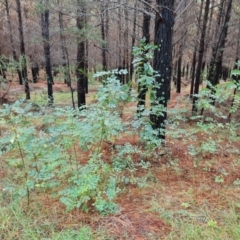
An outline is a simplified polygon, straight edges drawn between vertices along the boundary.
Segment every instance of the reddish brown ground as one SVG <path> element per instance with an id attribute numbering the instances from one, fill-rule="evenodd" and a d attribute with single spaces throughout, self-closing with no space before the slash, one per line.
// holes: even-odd
<path id="1" fill-rule="evenodd" d="M 165 209 L 173 211 L 181 207 L 181 203 L 188 202 L 194 204 L 193 210 L 206 204 L 209 209 L 224 209 L 228 204 L 229 199 L 235 199 L 240 201 L 240 191 L 232 186 L 233 181 L 240 177 L 240 166 L 232 165 L 237 156 L 229 154 L 215 155 L 207 154 L 200 163 L 198 168 L 193 167 L 193 160 L 189 155 L 187 149 L 187 144 L 183 144 L 180 139 L 175 140 L 167 139 L 165 154 L 159 157 L 158 161 L 152 162 L 151 171 L 153 175 L 153 181 L 149 183 L 149 187 L 141 189 L 131 185 L 126 192 L 118 197 L 118 202 L 121 207 L 121 211 L 115 215 L 102 217 L 95 213 L 86 213 L 76 210 L 66 213 L 63 205 L 56 200 L 50 199 L 46 196 L 37 196 L 43 204 L 44 208 L 43 210 L 42 219 L 38 219 L 39 222 L 43 221 L 46 216 L 51 219 L 57 219 L 58 223 L 59 229 L 74 227 L 78 228 L 82 224 L 89 224 L 95 230 L 104 227 L 110 235 L 115 236 L 115 239 L 133 239 L 137 240 L 152 239 L 163 239 L 171 230 L 171 226 L 167 224 L 165 220 L 161 219 L 160 215 L 152 210 L 151 200 L 153 200 Z M 123 144 L 128 141 L 134 144 L 138 144 L 138 136 L 126 136 L 117 140 L 117 144 Z M 24 88 L 13 82 L 8 98 L 12 100 L 15 92 L 24 92 Z M 214 181 L 215 177 L 219 175 L 223 169 L 229 174 L 224 177 L 224 183 L 220 184 Z M 62 83 L 55 83 L 54 87 L 54 91 L 68 91 L 68 88 Z M 173 92 L 169 108 L 176 107 L 178 94 Z M 42 81 L 36 84 L 30 84 L 30 88 L 40 89 L 46 88 L 46 84 Z M 207 162 L 215 157 L 214 165 L 213 163 L 207 171 L 203 169 Z M 170 166 L 170 160 L 178 159 L 178 166 Z M 109 147 L 107 142 L 103 147 L 106 155 L 108 155 Z M 0 168 L 0 178 L 5 177 L 5 172 Z M 240 143 L 235 143 L 233 147 L 240 149 Z M 131 115 L 125 114 L 122 119 L 127 119 Z M 183 92 L 180 96 L 184 96 L 187 92 Z M 144 172 L 139 172 L 140 176 Z M 132 103 L 129 107 L 134 106 Z"/>
<path id="2" fill-rule="evenodd" d="M 5 103 L 8 102 L 13 102 L 19 98 L 24 96 L 25 90 L 24 85 L 20 85 L 18 84 L 16 76 L 14 76 L 14 80 L 11 82 L 6 84 L 3 89 L 2 87 L 0 90 L 0 97 L 1 101 Z M 29 82 L 30 94 L 36 92 L 47 91 L 47 85 L 45 80 L 44 82 L 44 74 L 41 70 L 40 74 L 40 78 L 38 78 L 38 83 L 32 83 L 31 79 Z M 66 84 L 62 82 L 56 81 L 54 85 L 53 86 L 53 91 L 56 92 L 67 92 L 70 90 L 69 89 Z M 7 76 L 8 79 L 11 79 L 11 76 Z"/>

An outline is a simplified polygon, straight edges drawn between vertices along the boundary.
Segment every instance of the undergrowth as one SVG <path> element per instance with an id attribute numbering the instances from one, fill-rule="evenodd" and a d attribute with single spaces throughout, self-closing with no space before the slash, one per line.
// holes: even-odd
<path id="1" fill-rule="evenodd" d="M 18 101 L 11 105 L 5 105 L 0 110 L 1 137 L 0 144 L 1 171 L 6 175 L 2 178 L 0 195 L 2 210 L 0 215 L 1 223 L 0 239 L 62 239 L 96 239 L 95 233 L 87 226 L 62 230 L 56 229 L 56 225 L 46 223 L 34 224 L 30 221 L 32 208 L 42 196 L 62 204 L 67 212 L 80 211 L 91 214 L 98 213 L 103 216 L 121 213 L 121 207 L 118 203 L 118 199 L 126 194 L 131 187 L 146 188 L 151 184 L 163 184 L 158 182 L 153 169 L 156 164 L 159 172 L 161 168 L 160 162 L 165 159 L 165 166 L 171 171 L 179 172 L 179 160 L 173 153 L 168 143 L 173 143 L 175 148 L 179 143 L 186 146 L 186 156 L 190 158 L 194 167 L 210 172 L 214 164 L 218 166 L 218 159 L 228 155 L 236 156 L 235 166 L 239 165 L 240 151 L 233 145 L 239 141 L 239 96 L 234 89 L 239 90 L 239 84 L 233 81 L 229 82 L 223 86 L 219 85 L 211 89 L 205 89 L 199 93 L 198 109 L 202 114 L 192 116 L 186 106 L 180 109 L 171 109 L 166 123 L 167 129 L 167 143 L 160 143 L 157 137 L 159 130 L 153 130 L 149 118 L 151 111 L 160 114 L 166 110 L 158 106 L 141 110 L 141 117 L 137 113 L 124 122 L 122 116 L 129 103 L 137 102 L 136 94 L 130 86 L 121 84 L 115 75 L 120 73 L 116 70 L 107 72 L 97 73 L 97 77 L 104 77 L 104 83 L 98 90 L 95 103 L 83 109 L 61 108 L 35 109 L 33 104 L 23 101 Z M 230 226 L 222 228 L 213 218 L 205 218 L 203 225 L 196 225 L 192 220 L 192 216 L 185 211 L 193 202 L 183 202 L 181 206 L 184 210 L 172 212 L 160 207 L 152 202 L 151 211 L 156 212 L 171 226 L 172 231 L 166 239 L 176 239 L 178 235 L 182 239 L 206 239 L 208 235 L 213 236 L 209 239 L 239 239 L 238 219 L 235 213 L 225 221 L 231 221 Z M 150 85 L 154 84 L 155 73 L 148 64 L 144 68 L 148 73 L 143 72 L 147 77 L 139 76 L 137 83 L 150 81 Z M 229 174 L 225 169 L 220 168 L 213 175 L 214 183 L 221 185 Z M 134 143 L 119 141 L 124 140 L 124 136 L 134 137 L 137 139 Z M 239 178 L 235 177 L 233 184 L 235 188 L 239 186 Z M 151 102 L 155 101 L 153 92 L 151 92 Z M 126 70 L 121 70 L 121 74 L 125 74 Z M 204 159 L 205 166 L 200 165 Z M 223 228 L 227 233 L 223 235 Z M 209 161 L 205 161 L 208 156 Z"/>

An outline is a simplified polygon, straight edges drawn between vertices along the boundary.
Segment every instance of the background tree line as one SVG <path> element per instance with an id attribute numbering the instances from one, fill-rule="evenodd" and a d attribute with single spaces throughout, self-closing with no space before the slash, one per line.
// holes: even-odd
<path id="1" fill-rule="evenodd" d="M 12 1 L 6 0 L 1 0 L 0 39 L 0 55 L 8 59 L 12 58 L 18 64 L 16 70 L 20 84 L 25 84 L 26 99 L 30 99 L 29 81 L 37 82 L 40 67 L 45 69 L 48 88 L 49 105 L 53 104 L 54 99 L 52 90 L 54 70 L 63 69 L 64 80 L 73 92 L 72 82 L 74 77 L 77 83 L 78 107 L 85 105 L 85 95 L 88 91 L 88 72 L 111 69 L 115 68 L 128 70 L 128 74 L 120 79 L 122 83 L 127 83 L 133 78 L 133 60 L 132 49 L 134 45 L 138 45 L 140 39 L 144 37 L 147 43 L 154 43 L 159 47 L 154 52 L 153 67 L 160 74 L 155 78 L 160 87 L 155 90 L 160 104 L 167 105 L 167 101 L 170 97 L 171 79 L 173 79 L 176 86 L 176 91 L 180 93 L 183 77 L 191 85 L 189 94 L 193 96 L 193 112 L 196 112 L 197 95 L 204 75 L 214 87 L 221 78 L 227 79 L 239 58 L 240 12 L 237 0 L 119 0 L 115 1 L 79 0 L 70 1 L 64 0 L 16 0 Z M 139 105 L 144 105 L 147 88 L 139 85 Z M 163 116 L 152 116 L 151 119 L 158 128 L 166 118 L 166 114 Z M 32 76 L 28 76 L 27 67 L 32 67 Z M 2 75 L 6 74 L 3 68 Z"/>

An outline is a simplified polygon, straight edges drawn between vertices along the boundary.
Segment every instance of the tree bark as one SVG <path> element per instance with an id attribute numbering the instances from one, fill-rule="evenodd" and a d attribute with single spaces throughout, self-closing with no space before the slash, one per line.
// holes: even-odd
<path id="1" fill-rule="evenodd" d="M 45 64 L 46 74 L 47 78 L 48 98 L 48 102 L 49 106 L 53 105 L 54 101 L 53 92 L 53 88 L 52 86 L 54 82 L 53 81 L 52 71 L 51 66 L 51 59 L 50 54 L 51 54 L 50 50 L 50 46 L 49 27 L 49 11 L 48 7 L 49 3 L 49 0 L 41 0 L 41 4 L 42 3 L 44 7 L 44 11 L 45 12 L 41 13 L 41 24 L 42 28 L 43 44 L 44 48 Z"/>
<path id="2" fill-rule="evenodd" d="M 33 60 L 31 55 L 30 54 L 31 66 L 31 70 L 33 79 L 33 83 L 37 83 L 37 81 L 39 74 L 39 70 L 38 63 L 34 62 L 34 60 Z"/>
<path id="3" fill-rule="evenodd" d="M 63 33 L 64 31 L 63 19 L 63 15 L 62 11 L 59 11 L 58 15 L 59 19 L 59 26 L 60 32 L 59 32 L 61 44 L 61 48 L 63 64 L 64 79 L 64 83 L 68 85 L 69 87 L 70 78 L 69 74 L 70 74 L 67 62 L 67 56 L 66 58 L 67 53 L 65 37 Z"/>
<path id="4" fill-rule="evenodd" d="M 127 69 L 128 71 L 128 73 L 124 75 L 123 76 L 123 81 L 124 83 L 128 83 L 129 81 L 129 39 L 128 41 L 129 37 L 128 31 L 129 25 L 129 19 L 128 6 L 128 2 L 127 0 L 124 10 L 124 35 L 123 33 L 124 41 L 123 62 L 123 69 Z"/>
<path id="5" fill-rule="evenodd" d="M 217 17 L 217 23 L 215 31 L 214 42 L 212 48 L 212 55 L 209 67 L 208 78 L 207 78 L 209 81 L 213 86 L 217 84 L 218 81 L 218 77 L 216 80 L 215 76 L 217 71 L 219 71 L 215 68 L 217 67 L 216 61 L 219 49 L 219 44 L 221 36 L 221 25 L 223 16 L 224 8 L 224 4 L 225 0 L 221 0 L 221 1 L 219 5 L 219 9 Z M 216 81 L 217 79 L 217 82 L 214 81 Z"/>
<path id="6" fill-rule="evenodd" d="M 85 77 L 86 71 L 85 66 L 85 59 L 86 55 L 85 51 L 86 49 L 84 36 L 80 36 L 78 37 L 77 54 L 77 64 L 76 68 L 77 84 L 77 90 L 78 104 L 78 108 L 83 108 L 86 104 L 85 85 Z M 84 9 L 82 8 L 84 7 L 83 3 L 79 0 L 78 1 L 78 5 L 77 14 L 78 12 L 77 21 L 77 27 L 80 31 L 84 29 L 85 25 Z"/>
<path id="7" fill-rule="evenodd" d="M 185 71 L 185 67 L 182 68 L 183 52 L 185 46 L 186 38 L 186 34 L 183 32 L 186 32 L 186 27 L 181 31 L 181 33 L 182 37 L 180 43 L 178 55 L 178 64 L 177 81 L 177 86 L 176 91 L 177 93 L 181 93 L 181 78 L 184 77 Z M 182 17 L 182 25 L 185 26 L 186 26 L 186 14 Z M 185 8 L 187 4 L 185 0 L 183 7 L 184 8 Z"/>
<path id="8" fill-rule="evenodd" d="M 11 19 L 9 11 L 9 7 L 8 0 L 5 0 L 5 4 L 7 15 L 7 19 L 8 25 L 10 36 L 10 41 L 12 50 L 13 58 L 16 63 L 18 63 L 17 70 L 19 80 L 19 84 L 22 85 L 23 83 L 21 72 L 19 68 L 19 60 L 18 60 L 14 44 L 13 39 L 12 26 Z"/>
<path id="9" fill-rule="evenodd" d="M 25 52 L 24 34 L 23 31 L 22 13 L 21 8 L 21 2 L 20 0 L 16 0 L 17 7 L 18 19 L 19 23 L 19 27 L 20 45 L 20 51 L 22 56 L 21 57 L 21 73 L 23 80 L 25 88 L 26 99 L 30 99 L 30 92 L 28 80 L 27 69 L 27 64 Z"/>
<path id="10" fill-rule="evenodd" d="M 190 98 L 192 98 L 193 93 L 194 89 L 195 77 L 196 69 L 197 53 L 198 46 L 197 41 L 195 43 L 193 56 L 192 63 L 191 72 L 190 76 L 191 74 L 191 79 L 190 94 Z M 199 37 L 200 27 L 203 11 L 203 6 L 204 0 L 201 0 L 201 2 L 199 14 L 198 21 L 199 25 L 198 27 L 196 36 Z"/>
<path id="11" fill-rule="evenodd" d="M 121 8 L 119 8 L 118 11 L 118 22 L 119 26 L 118 37 L 118 65 L 116 66 L 119 70 L 119 68 L 122 69 L 123 62 L 122 59 L 122 17 Z M 121 0 L 118 0 L 118 3 L 121 4 Z"/>
<path id="12" fill-rule="evenodd" d="M 167 116 L 167 102 L 169 98 L 171 77 L 172 65 L 172 42 L 174 19 L 174 15 L 173 10 L 174 4 L 174 0 L 157 0 L 157 4 L 161 6 L 160 12 L 162 17 L 160 17 L 157 13 L 155 23 L 155 43 L 160 49 L 155 50 L 154 57 L 154 69 L 158 71 L 159 75 L 156 79 L 157 85 L 158 83 L 158 88 L 154 89 L 156 93 L 158 104 L 164 106 L 164 111 L 161 113 L 153 113 L 150 117 L 151 122 L 154 129 L 159 129 L 159 137 L 161 140 L 165 140 L 165 123 Z"/>
<path id="13" fill-rule="evenodd" d="M 205 45 L 205 40 L 207 25 L 208 21 L 210 4 L 210 0 L 206 0 L 203 21 L 202 31 L 200 41 L 199 52 L 198 63 L 196 73 L 196 78 L 194 91 L 193 102 L 192 112 L 195 113 L 197 112 L 197 102 L 198 98 L 197 94 L 199 93 L 199 87 L 200 83 L 201 73 L 203 58 L 204 51 Z"/>
<path id="14" fill-rule="evenodd" d="M 85 71 L 84 78 L 84 84 L 85 92 L 87 95 L 88 91 L 88 54 L 89 48 L 88 39 L 85 39 L 85 50 L 84 65 L 84 73 Z M 85 25 L 87 25 L 87 16 L 85 13 Z"/>
<path id="15" fill-rule="evenodd" d="M 176 92 L 179 93 L 181 92 L 181 80 L 182 74 L 181 70 L 182 66 L 182 54 L 180 53 L 178 60 L 177 77 Z"/>
<path id="16" fill-rule="evenodd" d="M 209 23 L 206 32 L 207 30 L 206 35 L 206 40 L 204 56 L 203 58 L 205 59 L 203 61 L 206 68 L 206 66 L 208 61 L 207 59 L 207 55 L 209 47 L 211 40 L 212 39 L 214 39 L 214 35 L 213 37 L 214 31 L 212 30 L 213 18 L 214 8 L 215 0 L 211 0 L 211 6 L 209 19 Z"/>
<path id="17" fill-rule="evenodd" d="M 106 21 L 106 13 L 108 5 L 107 3 L 102 2 L 101 5 L 101 27 L 102 43 L 102 63 L 103 71 L 107 71 L 108 68 L 107 63 L 107 44 L 106 27 L 107 29 L 106 23 L 108 23 L 108 21 Z"/>
<path id="18" fill-rule="evenodd" d="M 219 83 L 219 78 L 220 74 L 218 73 L 222 72 L 222 63 L 223 55 L 225 48 L 225 44 L 227 39 L 229 24 L 230 19 L 231 15 L 232 5 L 232 0 L 229 0 L 227 6 L 225 17 L 223 24 L 222 34 L 221 35 L 218 51 L 216 61 L 216 70 L 214 79 L 214 83 L 215 85 Z"/>
<path id="19" fill-rule="evenodd" d="M 189 64 L 187 64 L 186 69 L 186 74 L 185 72 L 186 79 L 188 79 L 189 73 Z"/>
<path id="20" fill-rule="evenodd" d="M 137 105 L 138 109 L 138 113 L 140 113 L 144 110 L 146 98 L 147 87 L 144 83 L 140 83 L 139 81 L 138 86 L 138 103 Z M 143 19 L 143 33 L 142 31 L 143 38 L 147 39 L 146 40 L 145 43 L 148 44 L 150 43 L 150 23 L 151 19 L 150 16 L 145 13 L 144 12 Z M 150 4 L 151 2 L 151 0 L 146 0 L 146 2 Z M 145 9 L 148 11 L 148 8 Z M 144 65 L 144 63 L 141 64 Z M 146 54 L 145 52 L 144 54 Z"/>
<path id="21" fill-rule="evenodd" d="M 137 0 L 135 0 L 134 5 L 134 9 L 133 24 L 133 33 L 131 47 L 133 48 L 131 48 L 132 50 L 135 45 L 136 33 L 136 29 L 137 13 L 136 9 L 137 7 Z M 133 54 L 131 54 L 131 58 L 130 62 L 131 60 L 130 67 L 130 78 L 132 82 L 133 78 L 134 68 L 132 63 L 134 58 Z"/>

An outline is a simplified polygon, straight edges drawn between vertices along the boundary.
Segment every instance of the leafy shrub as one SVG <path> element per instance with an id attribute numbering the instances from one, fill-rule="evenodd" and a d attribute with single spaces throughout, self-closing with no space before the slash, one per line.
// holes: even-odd
<path id="1" fill-rule="evenodd" d="M 58 108 L 52 109 L 50 114 L 33 111 L 32 104 L 19 101 L 12 105 L 5 105 L 0 111 L 1 122 L 8 127 L 0 141 L 2 148 L 0 153 L 6 160 L 8 166 L 15 169 L 11 176 L 16 184 L 7 186 L 13 193 L 12 201 L 17 201 L 26 195 L 29 203 L 31 202 L 31 194 L 43 192 L 52 197 L 58 197 L 68 211 L 78 207 L 84 211 L 88 211 L 94 209 L 103 214 L 116 212 L 119 208 L 115 202 L 118 195 L 121 192 L 120 185 L 124 188 L 121 173 L 124 171 L 127 176 L 132 174 L 138 166 L 146 168 L 148 165 L 139 160 L 139 164 L 134 162 L 133 155 L 137 154 L 141 155 L 142 148 L 128 144 L 121 146 L 114 146 L 117 138 L 133 124 L 132 122 L 124 123 L 121 118 L 121 111 L 119 111 L 119 106 L 123 106 L 134 98 L 130 93 L 128 86 L 121 85 L 115 76 L 107 78 L 104 86 L 99 88 L 99 91 L 96 96 L 98 102 L 92 105 L 87 108 L 80 111 L 69 108 L 62 109 Z M 103 146 L 104 144 L 108 144 L 110 156 L 106 157 Z M 145 122 L 143 120 L 138 126 L 138 130 L 142 129 L 146 132 Z M 15 154 L 13 158 L 7 156 L 7 152 L 14 152 Z M 141 138 L 146 141 L 147 137 Z M 132 134 L 136 134 L 134 129 Z M 134 178 L 130 181 L 134 183 Z"/>

